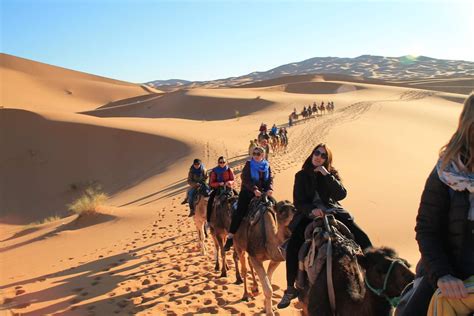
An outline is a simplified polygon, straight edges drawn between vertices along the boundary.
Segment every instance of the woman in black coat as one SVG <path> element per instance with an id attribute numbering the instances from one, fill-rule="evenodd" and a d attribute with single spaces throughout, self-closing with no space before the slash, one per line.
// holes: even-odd
<path id="1" fill-rule="evenodd" d="M 451 139 L 440 151 L 440 158 L 428 178 L 423 191 L 416 221 L 416 237 L 421 255 L 421 259 L 417 266 L 417 271 L 413 289 L 404 298 L 405 304 L 397 309 L 397 315 L 410 316 L 426 315 L 431 297 L 438 287 L 441 291 L 442 296 L 451 299 L 461 299 L 467 297 L 467 290 L 463 280 L 474 276 L 474 96 L 472 93 L 465 102 L 459 121 L 458 127 Z"/>
<path id="2" fill-rule="evenodd" d="M 287 289 L 281 301 L 278 305 L 278 308 L 286 308 L 290 303 L 292 299 L 297 297 L 297 291 L 294 285 L 296 278 L 298 266 L 298 253 L 300 248 L 304 242 L 304 232 L 308 224 L 310 224 L 315 217 L 322 216 L 328 210 L 333 211 L 335 218 L 343 223 L 350 229 L 354 236 L 355 241 L 364 249 L 371 247 L 371 243 L 368 237 L 355 223 L 353 218 L 349 212 L 343 209 L 338 202 L 346 197 L 347 192 L 342 183 L 337 171 L 332 165 L 332 153 L 326 144 L 319 144 L 305 161 L 302 168 L 295 176 L 295 180 L 293 194 L 294 203 L 297 213 L 290 224 L 292 234 L 287 246 L 286 265 Z"/>

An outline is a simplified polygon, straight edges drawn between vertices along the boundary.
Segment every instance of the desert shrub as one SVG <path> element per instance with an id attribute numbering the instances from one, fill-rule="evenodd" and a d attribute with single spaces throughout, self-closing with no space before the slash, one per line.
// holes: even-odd
<path id="1" fill-rule="evenodd" d="M 103 193 L 100 186 L 94 185 L 95 186 L 90 186 L 85 189 L 83 195 L 73 202 L 68 205 L 68 209 L 72 211 L 80 216 L 97 213 L 98 209 L 108 198 L 107 194 Z"/>

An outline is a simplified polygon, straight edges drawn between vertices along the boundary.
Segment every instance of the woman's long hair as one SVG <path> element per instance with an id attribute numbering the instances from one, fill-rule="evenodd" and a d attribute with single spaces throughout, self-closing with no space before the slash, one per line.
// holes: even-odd
<path id="1" fill-rule="evenodd" d="M 336 179 L 341 180 L 338 171 L 334 168 L 332 164 L 333 156 L 332 152 L 328 146 L 324 143 L 319 143 L 313 150 L 309 156 L 305 161 L 302 167 L 302 169 L 309 171 L 313 171 L 315 167 L 313 166 L 312 161 L 313 152 L 320 148 L 324 148 L 326 151 L 328 156 L 323 165 L 332 175 L 336 177 Z"/>
<path id="2" fill-rule="evenodd" d="M 451 161 L 457 162 L 458 156 L 469 172 L 473 172 L 474 168 L 474 97 L 474 93 L 471 93 L 465 101 L 463 109 L 459 119 L 458 127 L 448 143 L 441 148 L 439 154 L 442 161 L 441 166 L 441 170 L 444 170 Z"/>

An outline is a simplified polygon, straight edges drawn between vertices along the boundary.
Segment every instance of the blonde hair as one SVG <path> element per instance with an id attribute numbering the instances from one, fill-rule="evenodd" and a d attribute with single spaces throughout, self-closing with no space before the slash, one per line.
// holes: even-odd
<path id="1" fill-rule="evenodd" d="M 442 160 L 441 167 L 441 171 L 446 168 L 450 161 L 457 161 L 458 157 L 460 156 L 463 163 L 469 172 L 473 172 L 474 166 L 474 93 L 471 93 L 465 101 L 464 106 L 459 119 L 458 127 L 448 143 L 441 148 L 439 155 Z"/>

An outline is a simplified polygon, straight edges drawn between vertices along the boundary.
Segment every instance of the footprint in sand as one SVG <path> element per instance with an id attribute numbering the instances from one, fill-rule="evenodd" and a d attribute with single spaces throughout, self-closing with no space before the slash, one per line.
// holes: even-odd
<path id="1" fill-rule="evenodd" d="M 84 289 L 82 288 L 75 288 L 71 291 L 74 292 L 80 292 Z"/>
<path id="2" fill-rule="evenodd" d="M 15 292 L 16 296 L 26 293 L 26 291 L 22 289 L 19 289 Z"/>
<path id="3" fill-rule="evenodd" d="M 95 281 L 90 284 L 93 286 L 94 286 L 100 283 L 101 282 Z"/>
<path id="4" fill-rule="evenodd" d="M 208 305 L 212 304 L 212 300 L 210 299 L 205 299 L 204 301 L 204 305 Z"/>
<path id="5" fill-rule="evenodd" d="M 188 293 L 190 289 L 189 286 L 183 286 L 179 288 L 178 287 L 178 291 L 181 293 Z"/>

